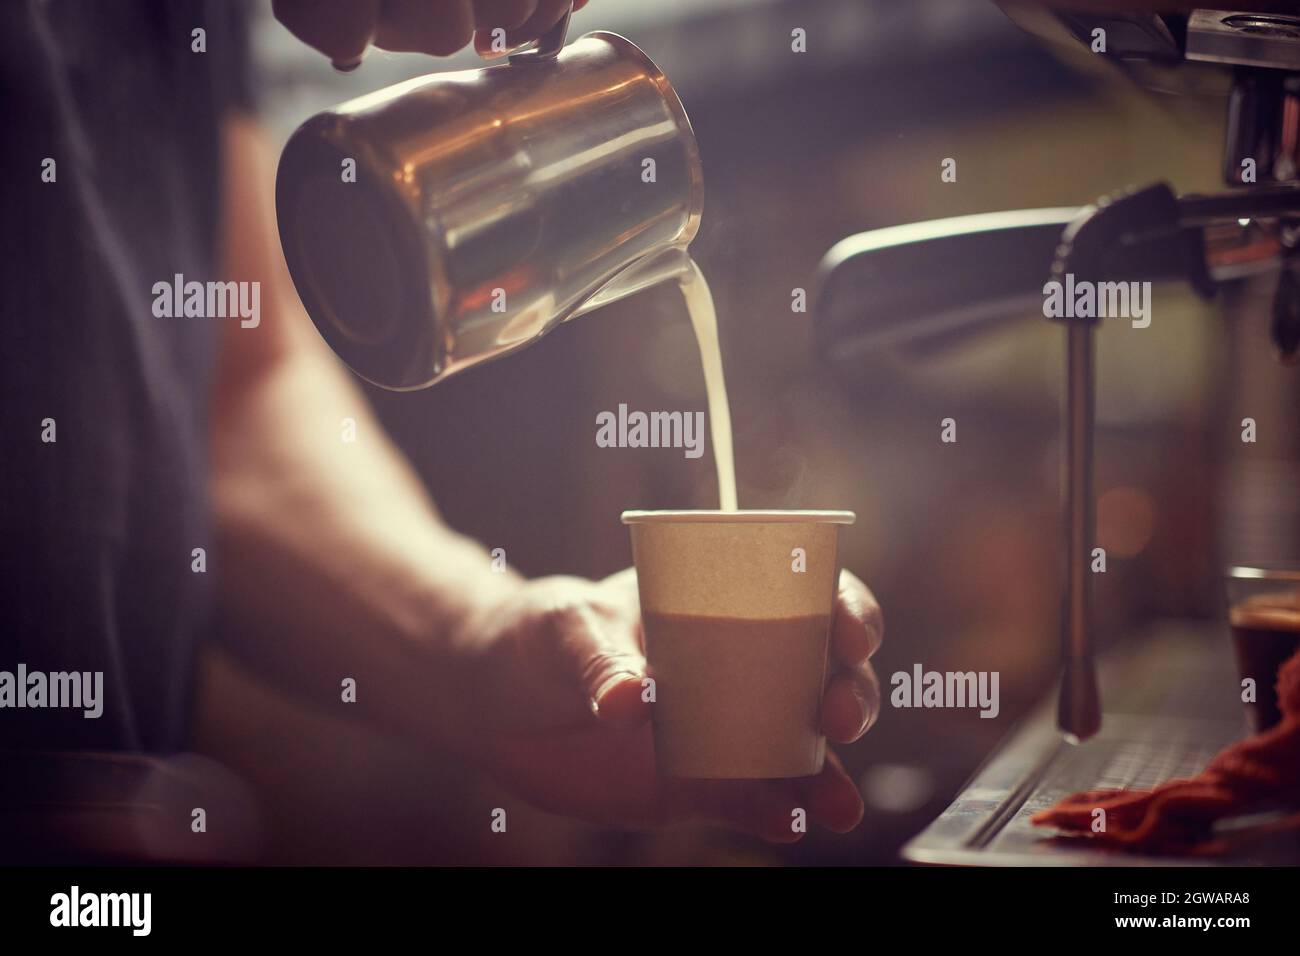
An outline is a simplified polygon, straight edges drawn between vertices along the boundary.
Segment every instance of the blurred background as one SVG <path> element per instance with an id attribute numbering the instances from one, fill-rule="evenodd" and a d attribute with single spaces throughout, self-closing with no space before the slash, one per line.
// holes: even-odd
<path id="1" fill-rule="evenodd" d="M 693 251 L 714 290 L 731 402 L 742 508 L 853 508 L 859 522 L 843 536 L 844 564 L 871 584 L 886 611 L 886 644 L 876 661 L 884 686 L 894 670 L 1000 671 L 1001 715 L 984 721 L 972 710 L 884 710 L 877 728 L 842 754 L 868 804 L 864 823 L 847 837 L 812 832 L 799 846 L 775 848 L 719 831 L 689 827 L 653 834 L 614 832 L 533 813 L 463 767 L 307 711 L 267 691 L 218 654 L 207 671 L 206 695 L 242 695 L 238 717 L 202 718 L 201 745 L 253 782 L 271 817 L 269 861 L 280 863 L 894 863 L 899 846 L 937 815 L 1016 719 L 1054 690 L 1059 648 L 1059 402 L 1063 364 L 1063 332 L 1032 313 L 992 334 L 921 358 L 878 353 L 833 367 L 813 352 L 809 314 L 791 312 L 792 289 L 813 290 L 817 263 L 835 241 L 865 229 L 985 211 L 1084 204 L 1124 186 L 1166 180 L 1179 192 L 1218 189 L 1225 101 L 1215 92 L 1180 98 L 1142 89 L 1081 48 L 1055 48 L 1024 33 L 992 3 L 971 0 L 595 0 L 575 17 L 570 36 L 598 28 L 627 34 L 665 70 L 689 112 L 703 155 L 707 203 Z M 693 335 L 675 289 L 644 293 L 565 326 L 525 351 L 421 393 L 367 392 L 451 525 L 506 553 L 523 573 L 604 576 L 631 563 L 622 509 L 716 507 L 712 457 L 595 446 L 596 413 L 615 408 L 704 410 L 703 380 Z M 1221 614 L 1220 569 L 1229 560 L 1280 560 L 1277 527 L 1296 527 L 1296 436 L 1266 429 L 1242 461 L 1239 419 L 1299 406 L 1295 382 L 1267 354 L 1269 283 L 1204 304 L 1182 289 L 1157 287 L 1154 324 L 1140 337 L 1104 327 L 1099 335 L 1098 534 L 1110 564 L 1095 590 L 1102 643 L 1124 642 L 1159 618 Z M 339 76 L 262 11 L 257 40 L 263 112 L 279 143 L 315 110 L 426 71 L 480 66 L 472 53 L 442 61 L 373 51 L 358 72 Z M 490 806 L 509 808 L 511 840 L 494 840 L 485 822 Z M 940 419 L 958 420 L 958 444 L 939 442 Z M 807 30 L 808 53 L 791 53 L 791 29 Z M 941 182 L 940 163 L 956 158 L 957 182 Z"/>

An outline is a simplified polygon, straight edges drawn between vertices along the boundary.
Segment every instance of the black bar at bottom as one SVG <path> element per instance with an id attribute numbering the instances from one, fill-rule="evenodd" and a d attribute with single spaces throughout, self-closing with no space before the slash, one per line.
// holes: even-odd
<path id="1" fill-rule="evenodd" d="M 148 894 L 148 937 L 169 944 L 285 940 L 329 943 L 333 952 L 346 940 L 371 945 L 419 939 L 429 950 L 500 941 L 502 933 L 525 931 L 534 943 L 565 938 L 587 948 L 599 939 L 673 940 L 665 934 L 679 924 L 723 931 L 729 941 L 778 924 L 803 928 L 809 943 L 834 928 L 833 938 L 865 947 L 905 934 L 925 943 L 952 939 L 981 949 L 1076 946 L 1078 941 L 1133 939 L 1140 946 L 1177 944 L 1197 936 L 1227 947 L 1269 938 L 1295 939 L 1296 869 L 1257 868 L 1034 868 L 1000 869 L 899 867 L 867 869 L 586 870 L 264 869 L 183 869 L 45 868 L 0 870 L 0 936 L 7 952 L 27 952 L 6 944 L 25 941 L 128 944 L 142 937 L 144 896 L 125 898 L 119 894 Z M 53 926 L 69 916 L 74 885 L 81 914 L 118 914 L 118 926 Z"/>

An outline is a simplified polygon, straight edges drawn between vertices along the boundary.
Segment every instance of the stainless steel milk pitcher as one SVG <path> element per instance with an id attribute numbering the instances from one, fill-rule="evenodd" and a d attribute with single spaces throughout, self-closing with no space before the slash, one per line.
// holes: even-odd
<path id="1" fill-rule="evenodd" d="M 563 321 L 679 274 L 702 212 L 703 184 L 698 148 L 686 112 L 662 72 L 633 43 L 612 33 L 596 32 L 563 46 L 564 22 L 535 48 L 490 68 L 422 77 L 370 94 L 313 117 L 296 130 L 283 151 L 277 175 L 276 202 L 281 244 L 300 298 L 329 346 L 362 378 L 389 389 L 412 390 L 528 343 Z"/>

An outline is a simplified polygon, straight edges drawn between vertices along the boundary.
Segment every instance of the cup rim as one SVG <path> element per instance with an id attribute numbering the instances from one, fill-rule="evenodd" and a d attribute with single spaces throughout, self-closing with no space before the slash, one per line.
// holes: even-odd
<path id="1" fill-rule="evenodd" d="M 761 523 L 805 523 L 851 525 L 856 521 L 856 514 L 851 511 L 819 510 L 746 510 L 730 511 L 708 510 L 664 510 L 660 511 L 628 510 L 620 515 L 623 524 L 677 523 L 712 524 Z"/>
<path id="2" fill-rule="evenodd" d="M 1225 577 L 1232 580 L 1251 580 L 1300 582 L 1300 565 L 1288 564 L 1276 565 L 1236 565 L 1228 567 L 1225 572 Z"/>

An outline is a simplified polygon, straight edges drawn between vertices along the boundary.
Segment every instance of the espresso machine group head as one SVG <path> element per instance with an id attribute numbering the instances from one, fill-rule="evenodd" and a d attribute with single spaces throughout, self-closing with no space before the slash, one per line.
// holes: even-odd
<path id="1" fill-rule="evenodd" d="M 1045 38 L 1089 44 L 1101 28 L 1111 39 L 1107 54 L 1118 68 L 1144 84 L 1188 92 L 1217 89 L 1227 97 L 1224 178 L 1233 189 L 1219 194 L 1178 196 L 1164 183 L 1121 192 L 1084 207 L 1023 210 L 961 217 L 872 230 L 843 239 L 826 254 L 820 268 L 813 320 L 820 351 L 834 360 L 889 346 L 915 346 L 979 332 L 1043 307 L 1046 283 L 1071 278 L 1096 282 L 1182 281 L 1207 298 L 1221 285 L 1271 271 L 1278 274 L 1270 333 L 1280 359 L 1293 364 L 1300 355 L 1300 161 L 1300 16 L 1267 11 L 1267 2 L 1252 11 L 1194 10 L 1179 14 L 1054 12 L 1034 3 L 1001 2 L 1014 21 Z M 1062 622 L 1063 668 L 1057 723 L 1068 740 L 1083 741 L 1100 729 L 1101 712 L 1093 655 L 1089 558 L 1093 548 L 1094 504 L 1092 461 L 1096 317 L 1069 317 L 1066 321 L 1066 383 L 1063 416 L 1063 504 L 1066 550 Z"/>

